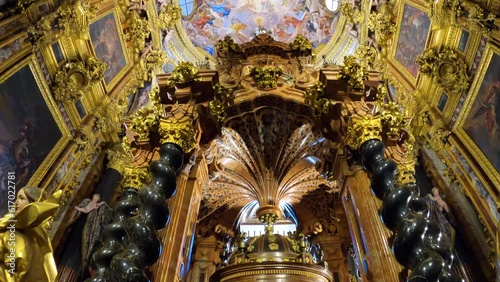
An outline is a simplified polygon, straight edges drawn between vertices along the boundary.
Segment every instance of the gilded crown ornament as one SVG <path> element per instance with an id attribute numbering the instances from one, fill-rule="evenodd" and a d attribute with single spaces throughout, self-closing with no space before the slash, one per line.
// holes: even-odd
<path id="1" fill-rule="evenodd" d="M 193 63 L 189 62 L 182 62 L 177 65 L 171 74 L 167 81 L 168 85 L 172 86 L 175 85 L 181 87 L 187 86 L 190 82 L 201 81 L 201 76 L 198 70 Z"/>
<path id="2" fill-rule="evenodd" d="M 253 78 L 257 85 L 259 89 L 267 90 L 276 88 L 278 83 L 278 79 L 281 75 L 283 73 L 283 69 L 280 67 L 269 67 L 254 67 L 250 70 L 250 74 Z"/>

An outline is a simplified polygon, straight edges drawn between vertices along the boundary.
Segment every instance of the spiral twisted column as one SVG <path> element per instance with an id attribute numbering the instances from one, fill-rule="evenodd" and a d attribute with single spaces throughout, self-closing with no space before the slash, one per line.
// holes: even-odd
<path id="1" fill-rule="evenodd" d="M 431 219 L 426 201 L 420 194 L 418 187 L 415 182 L 406 184 L 401 184 L 396 182 L 397 164 L 393 161 L 385 157 L 386 148 L 382 140 L 382 121 L 380 117 L 368 115 L 363 117 L 355 117 L 351 119 L 352 124 L 348 131 L 346 143 L 350 148 L 358 152 L 365 170 L 371 174 L 371 190 L 376 197 L 383 201 L 380 211 L 381 218 L 387 228 L 394 232 L 393 252 L 397 261 L 411 272 L 406 281 L 463 281 L 460 277 L 451 270 L 453 259 L 451 246 L 447 245 L 438 224 Z"/>

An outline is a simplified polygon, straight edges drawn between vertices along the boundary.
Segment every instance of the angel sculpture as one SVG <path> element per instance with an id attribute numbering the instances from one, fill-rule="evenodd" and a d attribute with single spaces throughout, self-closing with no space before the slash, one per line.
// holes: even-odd
<path id="1" fill-rule="evenodd" d="M 59 201 L 62 191 L 57 192 L 47 199 L 44 191 L 39 188 L 26 186 L 19 191 L 14 205 L 9 211 L 0 221 L 0 252 L 2 259 L 0 261 L 0 281 L 14 282 L 29 282 L 33 281 L 42 282 L 51 282 L 56 281 L 57 270 L 53 255 L 51 240 L 47 232 L 48 223 L 59 207 Z"/>

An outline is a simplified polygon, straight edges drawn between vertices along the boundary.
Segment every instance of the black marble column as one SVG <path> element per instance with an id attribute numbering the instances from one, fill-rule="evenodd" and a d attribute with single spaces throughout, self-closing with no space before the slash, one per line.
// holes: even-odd
<path id="1" fill-rule="evenodd" d="M 411 271 L 407 281 L 464 281 L 452 269 L 453 256 L 450 247 L 446 244 L 438 224 L 431 219 L 428 206 L 424 198 L 420 197 L 420 193 L 416 184 L 402 185 L 395 182 L 395 175 L 398 167 L 394 161 L 384 158 L 385 147 L 381 140 L 372 139 L 363 143 L 360 149 L 361 160 L 365 168 L 371 175 L 371 190 L 383 202 L 380 212 L 382 220 L 387 227 L 394 232 L 393 251 L 398 262 Z"/>

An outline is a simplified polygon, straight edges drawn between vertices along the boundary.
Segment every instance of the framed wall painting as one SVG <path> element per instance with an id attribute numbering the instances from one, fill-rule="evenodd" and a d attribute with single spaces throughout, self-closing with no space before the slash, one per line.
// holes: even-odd
<path id="1" fill-rule="evenodd" d="M 444 112 L 446 106 L 448 101 L 448 95 L 446 93 L 442 93 L 440 97 L 436 106 L 440 112 Z"/>
<path id="2" fill-rule="evenodd" d="M 91 45 L 94 55 L 108 66 L 107 70 L 104 74 L 104 80 L 105 88 L 108 92 L 116 85 L 126 72 L 129 61 L 128 56 L 127 49 L 124 43 L 121 25 L 119 18 L 114 8 L 110 10 L 105 10 L 104 12 L 94 19 L 89 28 Z"/>
<path id="3" fill-rule="evenodd" d="M 464 29 L 464 30 L 461 31 L 457 46 L 457 49 L 462 52 L 465 52 L 468 44 L 469 39 L 469 35 L 470 35 L 469 31 L 468 31 Z"/>
<path id="4" fill-rule="evenodd" d="M 398 22 L 395 39 L 395 44 L 392 50 L 394 62 L 400 72 L 406 77 L 408 81 L 415 82 L 418 72 L 419 67 L 415 62 L 415 58 L 422 54 L 425 49 L 427 40 L 429 36 L 430 26 L 430 18 L 424 9 L 412 3 L 402 3 L 398 15 Z"/>
<path id="5" fill-rule="evenodd" d="M 1 164 L 0 171 L 1 185 L 7 184 L 3 180 L 9 172 L 14 172 L 18 189 L 26 185 L 37 186 L 46 174 L 69 141 L 71 136 L 55 103 L 52 98 L 40 67 L 36 64 L 36 57 L 32 55 L 13 65 L 7 72 L 0 75 L 0 156 Z M 1 210 L 2 214 L 6 211 Z"/>
<path id="6" fill-rule="evenodd" d="M 486 173 L 493 183 L 495 187 L 500 187 L 500 114 L 500 70 L 500 47 L 488 44 L 485 50 L 480 66 L 472 84 L 470 92 L 464 105 L 464 109 L 461 113 L 454 129 L 461 142 L 468 148 L 470 153 L 481 168 Z"/>

